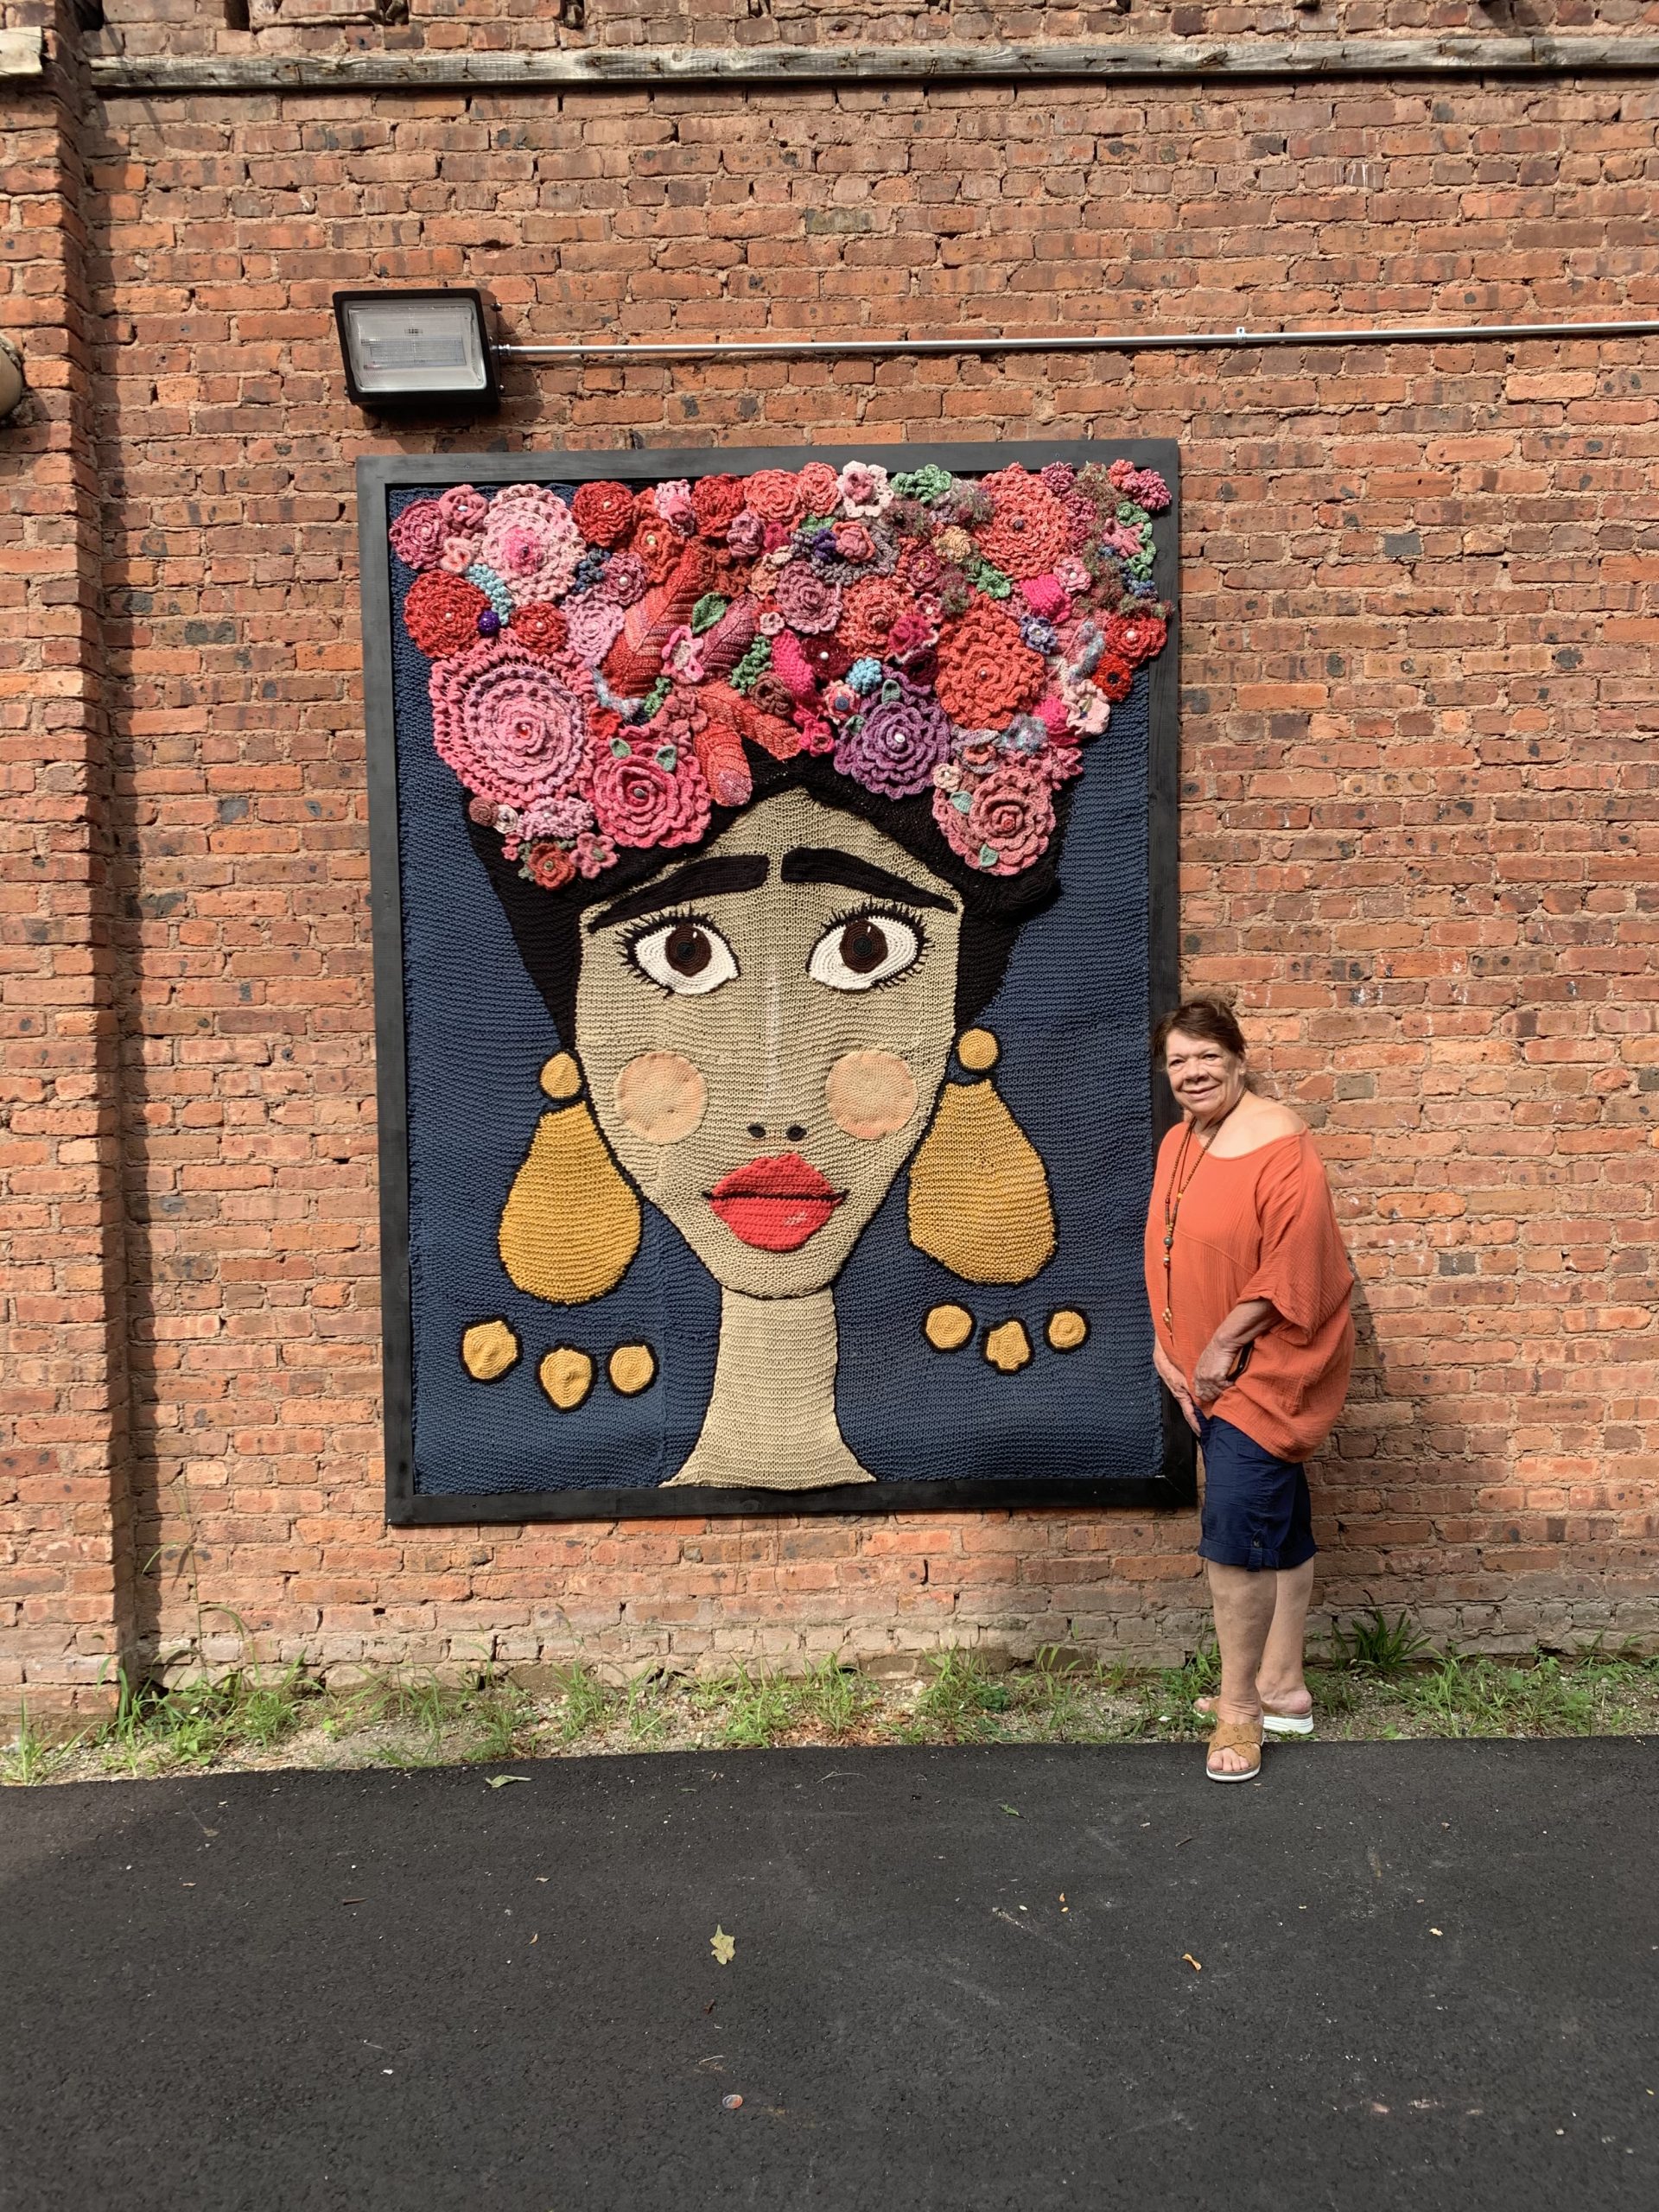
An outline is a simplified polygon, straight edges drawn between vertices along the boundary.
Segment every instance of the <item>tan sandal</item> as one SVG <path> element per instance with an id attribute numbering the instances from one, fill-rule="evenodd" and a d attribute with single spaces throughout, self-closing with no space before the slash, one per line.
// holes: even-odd
<path id="1" fill-rule="evenodd" d="M 1223 1783 L 1252 1781 L 1261 1773 L 1262 1734 L 1259 1726 L 1219 1721 L 1210 1740 L 1206 1757 L 1206 1774 L 1211 1781 Z M 1252 1758 L 1255 1764 L 1238 1772 L 1219 1771 L 1208 1763 L 1211 1756 L 1220 1751 L 1234 1751 Z"/>

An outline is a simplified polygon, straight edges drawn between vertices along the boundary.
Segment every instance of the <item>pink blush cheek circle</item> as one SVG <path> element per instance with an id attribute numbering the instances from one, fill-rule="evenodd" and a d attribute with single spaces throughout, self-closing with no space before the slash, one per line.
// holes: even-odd
<path id="1" fill-rule="evenodd" d="M 613 1096 L 620 1120 L 632 1133 L 647 1143 L 665 1147 L 683 1141 L 701 1125 L 709 1105 L 707 1084 L 699 1069 L 682 1055 L 654 1050 L 637 1056 L 620 1070 L 613 1083 Z"/>
<path id="2" fill-rule="evenodd" d="M 847 1135 L 860 1141 L 875 1141 L 899 1130 L 915 1116 L 918 1102 L 917 1086 L 907 1063 L 899 1055 L 877 1050 L 856 1050 L 844 1054 L 831 1066 L 825 1083 L 826 1103 L 834 1122 Z"/>

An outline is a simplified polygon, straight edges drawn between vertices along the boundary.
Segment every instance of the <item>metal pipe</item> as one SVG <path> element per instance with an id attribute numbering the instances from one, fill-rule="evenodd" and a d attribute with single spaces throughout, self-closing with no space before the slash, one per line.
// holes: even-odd
<path id="1" fill-rule="evenodd" d="M 822 340 L 772 339 L 731 340 L 688 339 L 680 342 L 576 341 L 553 345 L 498 343 L 493 350 L 499 358 L 547 361 L 590 359 L 709 359 L 725 358 L 861 358 L 969 354 L 1238 350 L 1281 346 L 1322 346 L 1659 336 L 1659 319 L 1646 320 L 1269 331 L 1147 333 L 1039 336 L 969 336 L 945 339 L 881 338 Z"/>

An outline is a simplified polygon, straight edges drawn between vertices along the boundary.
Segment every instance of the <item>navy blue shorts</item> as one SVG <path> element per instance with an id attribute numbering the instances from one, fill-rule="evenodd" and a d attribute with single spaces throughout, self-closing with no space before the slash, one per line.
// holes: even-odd
<path id="1" fill-rule="evenodd" d="M 1218 1564 L 1253 1570 L 1294 1569 L 1315 1555 L 1309 1489 L 1303 1465 L 1277 1459 L 1249 1436 L 1227 1421 L 1199 1413 L 1205 1478 L 1198 1556 Z"/>

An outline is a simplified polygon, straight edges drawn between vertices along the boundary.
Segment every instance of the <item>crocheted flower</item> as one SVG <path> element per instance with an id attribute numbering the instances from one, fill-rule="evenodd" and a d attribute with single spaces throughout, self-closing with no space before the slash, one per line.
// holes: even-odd
<path id="1" fill-rule="evenodd" d="M 998 876 L 1019 874 L 1043 855 L 1054 831 L 1055 819 L 1052 790 L 1047 781 L 1020 760 L 1010 759 L 975 782 L 965 782 L 959 790 L 935 789 L 932 812 L 952 849 L 976 867 Z"/>
<path id="2" fill-rule="evenodd" d="M 842 560 L 861 566 L 874 559 L 877 547 L 869 531 L 861 522 L 849 521 L 835 524 L 832 527 L 831 535 L 835 553 Z"/>
<path id="3" fill-rule="evenodd" d="M 727 539 L 728 548 L 732 556 L 741 560 L 757 559 L 765 549 L 766 526 L 759 515 L 746 508 L 734 515 L 728 529 Z"/>
<path id="4" fill-rule="evenodd" d="M 1070 594 L 1087 592 L 1092 580 L 1090 571 L 1085 563 L 1074 554 L 1068 554 L 1055 564 L 1054 574 L 1057 582 Z"/>
<path id="5" fill-rule="evenodd" d="M 569 603 L 566 621 L 569 648 L 588 667 L 598 667 L 622 630 L 626 618 L 622 607 L 593 595 Z M 520 626 L 520 617 L 515 616 L 513 626 L 516 635 Z"/>
<path id="6" fill-rule="evenodd" d="M 423 653 L 435 659 L 466 650 L 479 640 L 478 619 L 489 604 L 484 593 L 461 577 L 437 568 L 420 573 L 409 590 L 404 607 L 404 622 L 410 637 Z"/>
<path id="7" fill-rule="evenodd" d="M 639 561 L 649 583 L 663 582 L 677 564 L 684 548 L 684 539 L 658 512 L 655 494 L 648 493 L 639 499 L 635 526 L 628 543 L 628 551 Z"/>
<path id="8" fill-rule="evenodd" d="M 935 689 L 941 706 L 954 722 L 971 730 L 1000 728 L 1014 713 L 1033 704 L 1041 695 L 1047 672 L 1046 661 L 1023 644 L 1017 622 L 995 605 L 976 598 L 966 614 L 946 630 L 940 641 Z"/>
<path id="9" fill-rule="evenodd" d="M 523 873 L 541 888 L 555 891 L 575 878 L 576 871 L 575 863 L 570 853 L 556 842 L 538 842 L 527 845 L 523 856 Z"/>
<path id="10" fill-rule="evenodd" d="M 561 597 L 569 587 L 584 551 L 582 537 L 564 501 L 542 487 L 514 487 L 512 498 L 497 498 L 485 526 L 480 547 L 480 561 L 502 580 L 515 605 Z"/>
<path id="11" fill-rule="evenodd" d="M 699 477 L 691 486 L 690 499 L 697 528 L 703 536 L 717 540 L 723 538 L 733 518 L 747 505 L 745 480 L 727 474 Z"/>
<path id="12" fill-rule="evenodd" d="M 448 531 L 454 535 L 476 537 L 480 534 L 489 512 L 489 499 L 471 484 L 450 486 L 441 495 L 437 503 Z"/>
<path id="13" fill-rule="evenodd" d="M 804 561 L 793 562 L 779 574 L 774 593 L 775 603 L 796 633 L 809 637 L 834 630 L 841 613 L 842 597 L 839 587 L 825 579 Z"/>
<path id="14" fill-rule="evenodd" d="M 811 461 L 804 466 L 798 477 L 801 510 L 805 514 L 822 518 L 832 515 L 839 503 L 840 494 L 837 472 L 823 461 Z"/>
<path id="15" fill-rule="evenodd" d="M 575 493 L 571 508 L 573 518 L 583 537 L 591 543 L 611 549 L 622 543 L 633 526 L 637 501 L 635 493 L 621 483 L 607 480 L 584 483 Z"/>
<path id="16" fill-rule="evenodd" d="M 912 796 L 931 786 L 934 768 L 950 751 L 951 724 L 936 700 L 925 690 L 897 677 L 890 677 L 864 711 L 837 741 L 835 766 L 868 789 L 895 798 Z"/>
<path id="17" fill-rule="evenodd" d="M 799 641 L 801 650 L 816 681 L 820 684 L 832 682 L 846 675 L 853 664 L 855 657 L 833 634 L 810 636 Z"/>
<path id="18" fill-rule="evenodd" d="M 517 643 L 546 658 L 563 652 L 569 639 L 569 624 L 566 613 L 550 601 L 533 601 L 516 608 L 512 618 L 512 633 Z M 584 603 L 573 602 L 572 613 Z"/>
<path id="19" fill-rule="evenodd" d="M 1110 702 L 1117 703 L 1128 698 L 1133 688 L 1134 669 L 1122 659 L 1109 654 L 1101 659 L 1094 671 L 1092 682 Z"/>
<path id="20" fill-rule="evenodd" d="M 1070 619 L 1073 611 L 1068 593 L 1051 572 L 1020 582 L 1020 595 L 1033 614 L 1051 623 L 1064 623 Z"/>
<path id="21" fill-rule="evenodd" d="M 841 503 L 849 516 L 855 518 L 878 516 L 890 503 L 893 496 L 885 467 L 853 461 L 843 467 L 837 480 Z"/>
<path id="22" fill-rule="evenodd" d="M 760 470 L 743 481 L 744 505 L 764 521 L 791 523 L 801 511 L 800 481 L 795 473 L 779 469 Z"/>
<path id="23" fill-rule="evenodd" d="M 690 483 L 686 480 L 673 480 L 660 483 L 655 488 L 654 498 L 657 514 L 682 536 L 687 537 L 696 535 L 698 528 L 697 514 L 693 501 Z"/>
<path id="24" fill-rule="evenodd" d="M 468 652 L 435 663 L 429 682 L 435 747 L 468 790 L 479 796 L 523 809 L 552 797 L 580 778 L 588 747 L 584 702 L 569 683 L 569 664 L 556 666 L 514 642 L 510 634 L 476 645 Z"/>
<path id="25" fill-rule="evenodd" d="M 588 832 L 579 836 L 575 841 L 574 854 L 576 868 L 584 879 L 592 880 L 616 863 L 617 855 L 613 839 L 602 833 Z"/>
<path id="26" fill-rule="evenodd" d="M 1171 495 L 1166 482 L 1155 470 L 1140 469 L 1128 459 L 1120 459 L 1110 465 L 1107 472 L 1110 482 L 1119 492 L 1150 513 L 1163 512 L 1171 504 Z"/>
<path id="27" fill-rule="evenodd" d="M 1038 473 L 1045 486 L 1056 497 L 1064 499 L 1075 486 L 1077 482 L 1076 471 L 1069 463 L 1052 462 L 1044 466 Z"/>
<path id="28" fill-rule="evenodd" d="M 613 555 L 594 588 L 592 597 L 625 609 L 643 597 L 650 581 L 644 564 L 634 553 L 626 551 Z"/>
<path id="29" fill-rule="evenodd" d="M 477 561 L 480 540 L 475 535 L 449 536 L 443 540 L 438 564 L 443 569 L 455 575 L 461 575 Z"/>
<path id="30" fill-rule="evenodd" d="M 558 793 L 550 800 L 539 801 L 522 813 L 521 834 L 527 838 L 554 837 L 569 842 L 594 825 L 593 805 L 578 791 L 572 790 Z"/>
<path id="31" fill-rule="evenodd" d="M 893 626 L 912 609 L 912 594 L 893 578 L 871 578 L 851 585 L 844 591 L 838 633 L 842 643 L 855 653 L 884 654 Z"/>
<path id="32" fill-rule="evenodd" d="M 653 732 L 645 731 L 632 741 L 619 736 L 596 763 L 593 779 L 593 801 L 600 830 L 620 845 L 633 847 L 672 847 L 692 842 L 705 832 L 710 819 L 710 794 L 694 750 L 657 741 Z"/>
<path id="33" fill-rule="evenodd" d="M 750 692 L 752 702 L 759 711 L 778 719 L 789 720 L 800 702 L 799 697 L 775 672 L 768 669 L 756 677 Z M 809 673 L 806 681 L 809 694 L 812 686 Z"/>
<path id="34" fill-rule="evenodd" d="M 984 479 L 982 488 L 995 502 L 990 521 L 978 526 L 974 534 L 981 554 L 1009 577 L 1020 580 L 1046 572 L 1071 547 L 1065 507 L 1041 480 L 1017 464 Z"/>
<path id="35" fill-rule="evenodd" d="M 1139 612 L 1109 615 L 1103 625 L 1107 653 L 1135 668 L 1160 653 L 1166 640 L 1166 622 L 1157 617 Z"/>
<path id="36" fill-rule="evenodd" d="M 404 507 L 390 526 L 389 539 L 392 551 L 406 566 L 418 570 L 437 566 L 446 537 L 452 534 L 438 500 L 421 499 Z"/>

